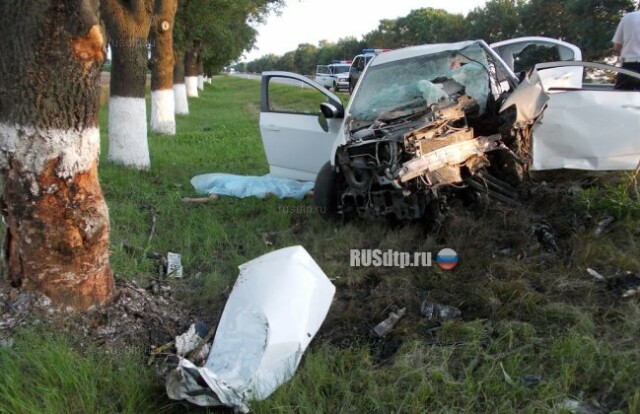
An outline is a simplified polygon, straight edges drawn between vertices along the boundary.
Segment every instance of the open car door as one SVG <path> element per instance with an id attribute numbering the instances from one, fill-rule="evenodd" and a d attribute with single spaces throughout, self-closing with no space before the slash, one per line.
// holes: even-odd
<path id="1" fill-rule="evenodd" d="M 544 85 L 550 78 L 540 77 L 544 87 L 548 92 L 547 106 L 533 131 L 533 157 L 532 170 L 543 170 L 564 168 L 590 170 L 634 170 L 640 161 L 640 91 L 613 90 L 615 74 L 622 73 L 640 79 L 640 74 L 627 70 L 604 64 L 585 62 L 552 62 L 536 65 L 534 74 L 563 67 L 580 67 L 588 75 L 578 88 Z"/>
<path id="2" fill-rule="evenodd" d="M 329 161 L 334 141 L 343 121 L 344 110 L 340 99 L 321 85 L 301 75 L 287 72 L 263 72 L 261 90 L 261 109 L 259 126 L 271 176 L 307 181 L 314 181 L 318 172 L 325 163 Z M 320 109 L 320 103 L 328 103 L 338 109 L 338 116 L 331 118 L 324 118 Z"/>
<path id="3" fill-rule="evenodd" d="M 490 46 L 516 74 L 534 69 L 535 64 L 558 61 L 578 61 L 582 60 L 581 50 L 578 46 L 559 40 L 545 37 L 531 36 L 507 40 L 491 44 Z M 539 73 L 546 91 L 550 87 L 567 87 L 578 88 L 582 85 L 583 73 L 583 67 L 576 66 L 574 67 L 559 67 L 551 68 Z"/>

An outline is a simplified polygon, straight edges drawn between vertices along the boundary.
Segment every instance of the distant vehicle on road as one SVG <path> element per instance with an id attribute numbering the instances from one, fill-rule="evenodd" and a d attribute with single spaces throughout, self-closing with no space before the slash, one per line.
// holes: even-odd
<path id="1" fill-rule="evenodd" d="M 348 78 L 348 73 L 350 69 L 350 61 L 335 61 L 328 65 L 317 65 L 315 79 L 313 79 L 327 89 L 335 91 L 348 88 L 348 83 L 344 80 Z"/>
<path id="2" fill-rule="evenodd" d="M 391 49 L 364 49 L 362 54 L 355 56 L 349 69 L 348 80 L 348 90 L 351 95 L 359 78 L 361 74 L 370 61 L 374 57 L 380 53 L 385 52 Z"/>

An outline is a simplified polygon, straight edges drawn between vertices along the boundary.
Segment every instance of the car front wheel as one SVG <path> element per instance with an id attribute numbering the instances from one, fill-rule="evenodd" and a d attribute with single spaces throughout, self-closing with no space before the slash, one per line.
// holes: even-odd
<path id="1" fill-rule="evenodd" d="M 338 207 L 340 184 L 340 177 L 332 166 L 330 162 L 327 162 L 320 170 L 316 178 L 314 192 L 314 202 L 320 215 L 326 219 L 336 219 L 338 216 Z"/>

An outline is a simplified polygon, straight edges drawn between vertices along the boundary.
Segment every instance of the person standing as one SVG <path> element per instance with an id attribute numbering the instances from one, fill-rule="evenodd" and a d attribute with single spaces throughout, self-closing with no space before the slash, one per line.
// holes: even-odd
<path id="1" fill-rule="evenodd" d="M 619 54 L 622 59 L 622 68 L 634 71 L 640 73 L 640 10 L 624 15 L 621 20 L 612 39 L 614 52 Z M 627 90 L 640 90 L 640 80 L 623 74 L 618 74 L 614 89 Z M 640 9 L 640 1 L 637 7 Z"/>

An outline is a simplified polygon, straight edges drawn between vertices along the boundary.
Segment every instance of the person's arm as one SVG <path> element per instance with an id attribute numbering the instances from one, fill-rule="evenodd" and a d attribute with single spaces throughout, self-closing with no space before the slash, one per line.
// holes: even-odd
<path id="1" fill-rule="evenodd" d="M 621 51 L 622 48 L 622 44 L 620 43 L 613 42 L 613 50 L 616 55 L 619 55 Z"/>
<path id="2" fill-rule="evenodd" d="M 623 24 L 625 19 L 623 18 L 619 23 L 618 25 L 615 33 L 612 40 L 613 44 L 613 50 L 615 54 L 619 55 L 621 51 L 624 39 L 623 38 Z"/>

